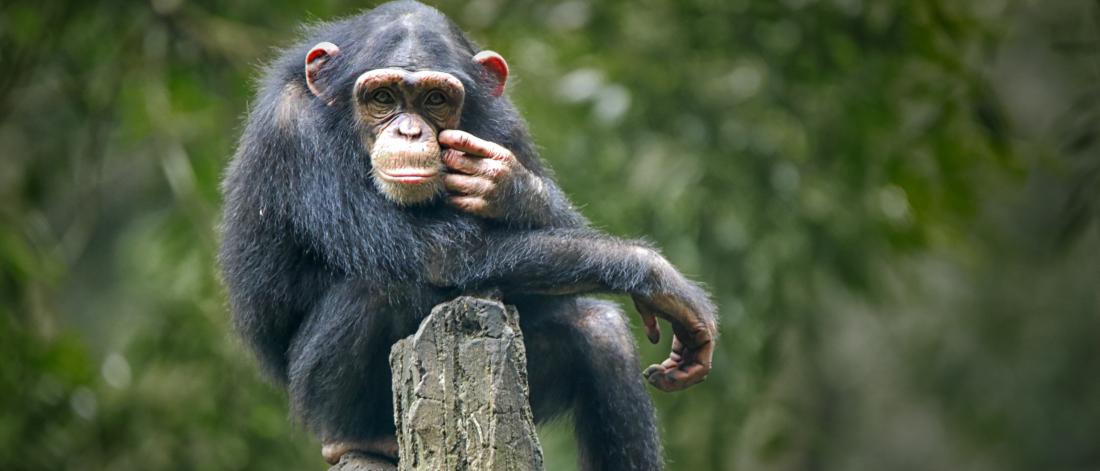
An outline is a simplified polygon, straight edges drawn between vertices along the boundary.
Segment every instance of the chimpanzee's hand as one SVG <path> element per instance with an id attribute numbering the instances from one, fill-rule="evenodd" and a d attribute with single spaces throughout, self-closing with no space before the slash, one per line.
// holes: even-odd
<path id="1" fill-rule="evenodd" d="M 713 350 L 717 335 L 717 327 L 714 307 L 703 290 L 683 277 L 662 257 L 656 254 L 655 271 L 657 288 L 651 293 L 633 295 L 634 304 L 642 318 L 650 341 L 656 344 L 661 337 L 656 318 L 661 318 L 671 323 L 674 334 L 670 357 L 661 363 L 649 366 L 643 373 L 649 382 L 659 389 L 668 392 L 681 390 L 703 381 L 711 370 Z"/>
<path id="2" fill-rule="evenodd" d="M 495 143 L 484 140 L 463 131 L 446 129 L 439 134 L 439 143 L 448 148 L 443 154 L 442 159 L 449 171 L 443 177 L 444 186 L 449 192 L 448 203 L 461 210 L 484 218 L 500 218 L 505 216 L 511 203 L 506 196 L 524 193 L 518 188 L 541 188 L 541 181 L 524 167 L 511 151 Z"/>

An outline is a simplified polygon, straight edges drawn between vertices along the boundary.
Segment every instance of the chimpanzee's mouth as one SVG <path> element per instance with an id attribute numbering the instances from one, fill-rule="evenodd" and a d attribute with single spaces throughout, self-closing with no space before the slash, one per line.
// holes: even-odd
<path id="1" fill-rule="evenodd" d="M 374 169 L 380 177 L 385 180 L 397 183 L 410 184 L 420 184 L 426 182 L 435 178 L 438 173 L 438 169 L 404 168 L 385 171 Z"/>

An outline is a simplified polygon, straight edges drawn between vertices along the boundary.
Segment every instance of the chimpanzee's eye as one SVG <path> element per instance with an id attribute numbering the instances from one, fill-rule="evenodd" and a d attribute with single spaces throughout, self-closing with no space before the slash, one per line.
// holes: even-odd
<path id="1" fill-rule="evenodd" d="M 385 89 L 380 90 L 376 91 L 371 95 L 371 100 L 383 105 L 391 105 L 395 103 L 395 99 L 391 92 Z"/>
<path id="2" fill-rule="evenodd" d="M 435 90 L 430 92 L 425 99 L 425 104 L 428 106 L 441 106 L 447 102 L 447 98 L 441 91 Z"/>

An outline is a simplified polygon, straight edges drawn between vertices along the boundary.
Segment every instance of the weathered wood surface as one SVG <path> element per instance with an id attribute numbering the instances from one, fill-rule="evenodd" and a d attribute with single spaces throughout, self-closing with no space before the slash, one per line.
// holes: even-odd
<path id="1" fill-rule="evenodd" d="M 525 350 L 516 311 L 488 298 L 460 297 L 436 306 L 414 335 L 400 341 L 391 349 L 390 364 L 393 375 L 394 409 L 400 455 L 399 470 L 486 470 L 542 470 L 543 457 L 529 405 Z M 349 455 L 330 471 L 370 471 L 392 469 L 361 455 Z"/>

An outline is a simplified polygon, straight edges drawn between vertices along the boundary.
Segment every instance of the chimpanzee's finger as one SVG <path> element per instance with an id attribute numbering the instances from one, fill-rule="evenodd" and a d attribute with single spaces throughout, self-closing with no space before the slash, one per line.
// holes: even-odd
<path id="1" fill-rule="evenodd" d="M 479 156 L 481 156 L 500 161 L 507 161 L 515 159 L 513 154 L 505 148 L 495 143 L 481 139 L 473 135 L 463 131 L 457 130 L 444 130 L 439 135 L 438 140 L 440 144 L 448 147 Z"/>
<path id="2" fill-rule="evenodd" d="M 685 388 L 703 381 L 711 370 L 714 344 L 713 337 L 709 337 L 693 347 L 683 347 L 677 367 L 666 373 L 676 382 L 682 384 Z"/>
<path id="3" fill-rule="evenodd" d="M 444 151 L 441 158 L 443 162 L 450 170 L 461 173 L 471 175 L 480 173 L 482 169 L 480 165 L 483 159 L 479 158 L 472 158 L 463 152 L 455 149 L 449 149 Z"/>
<path id="4" fill-rule="evenodd" d="M 680 367 L 683 360 L 681 353 L 682 349 L 674 335 L 673 337 L 673 348 L 667 359 L 662 362 L 658 365 L 666 370 Z"/>
<path id="5" fill-rule="evenodd" d="M 646 334 L 648 339 L 652 344 L 656 344 L 660 342 L 661 332 L 656 317 L 650 313 L 642 314 L 642 319 L 646 329 Z"/>
<path id="6" fill-rule="evenodd" d="M 677 339 L 681 342 L 685 357 L 690 352 L 695 352 L 700 350 L 707 346 L 713 347 L 713 330 L 701 321 L 697 321 L 689 325 L 679 324 L 673 324 L 673 329 Z"/>
<path id="7" fill-rule="evenodd" d="M 669 304 L 665 312 L 671 316 L 667 318 L 672 325 L 676 339 L 681 343 L 683 348 L 689 350 L 694 350 L 712 341 L 716 332 L 715 326 L 707 321 L 685 304 L 674 302 Z"/>
<path id="8" fill-rule="evenodd" d="M 683 345 L 676 336 L 673 336 L 672 350 L 668 358 L 659 364 L 653 364 L 644 370 L 643 375 L 649 382 L 662 391 L 669 392 L 680 390 L 702 381 L 705 376 L 705 372 L 701 377 L 695 373 L 694 368 L 685 364 L 683 355 L 684 349 Z M 692 370 L 685 370 L 677 373 L 678 370 L 682 370 L 686 367 Z"/>
<path id="9" fill-rule="evenodd" d="M 710 369 L 704 365 L 697 363 L 690 364 L 682 364 L 680 367 L 667 370 L 664 375 L 664 381 L 676 390 L 681 390 L 702 382 L 706 379 Z"/>
<path id="10" fill-rule="evenodd" d="M 646 330 L 646 334 L 649 341 L 653 344 L 657 344 L 660 340 L 661 333 L 656 316 L 652 309 L 648 306 L 635 300 L 634 304 L 641 317 Z"/>
<path id="11" fill-rule="evenodd" d="M 681 358 L 679 354 L 675 353 L 670 353 L 669 357 L 658 364 L 652 364 L 643 372 L 647 377 L 654 371 L 660 370 L 662 372 L 673 368 L 677 368 L 680 364 Z"/>
<path id="12" fill-rule="evenodd" d="M 663 375 L 667 371 L 668 367 L 664 365 L 669 361 L 667 360 L 661 364 L 652 364 L 647 367 L 643 372 L 643 376 L 649 379 L 655 375 Z"/>
<path id="13" fill-rule="evenodd" d="M 665 392 L 672 392 L 681 389 L 676 383 L 669 378 L 668 373 L 669 370 L 658 365 L 652 365 L 644 371 L 644 375 L 648 382 L 657 388 Z"/>
<path id="14" fill-rule="evenodd" d="M 648 381 L 655 384 L 656 376 L 663 376 L 667 368 L 657 364 L 651 364 L 642 373 L 644 378 Z"/>
<path id="15" fill-rule="evenodd" d="M 679 367 L 681 359 L 678 355 L 670 354 L 670 356 L 663 361 L 658 365 L 656 365 L 666 370 Z"/>
<path id="16" fill-rule="evenodd" d="M 474 156 L 454 149 L 451 149 L 443 153 L 442 159 L 445 165 L 450 169 L 462 174 L 485 176 L 495 180 L 505 176 L 511 168 L 499 161 Z"/>
<path id="17" fill-rule="evenodd" d="M 477 196 L 485 196 L 489 194 L 494 190 L 495 184 L 491 181 L 482 177 L 460 174 L 444 174 L 443 179 L 444 187 L 449 191 L 458 195 Z"/>
<path id="18" fill-rule="evenodd" d="M 643 373 L 644 377 L 652 384 L 659 389 L 666 392 L 672 392 L 688 388 L 705 380 L 710 369 L 704 365 L 696 363 L 675 365 L 668 359 L 660 365 L 650 365 Z"/>
<path id="19" fill-rule="evenodd" d="M 486 211 L 488 207 L 488 203 L 482 197 L 468 196 L 452 196 L 447 198 L 448 203 L 457 208 L 463 211 L 474 214 L 480 214 Z"/>
<path id="20" fill-rule="evenodd" d="M 711 369 L 714 342 L 712 333 L 705 325 L 700 324 L 699 330 L 686 327 L 680 324 L 673 324 L 674 335 L 672 351 L 668 359 L 659 366 L 660 370 L 647 370 L 650 374 L 645 377 L 655 386 L 664 391 L 672 391 L 681 390 L 703 381 L 709 373 Z"/>

